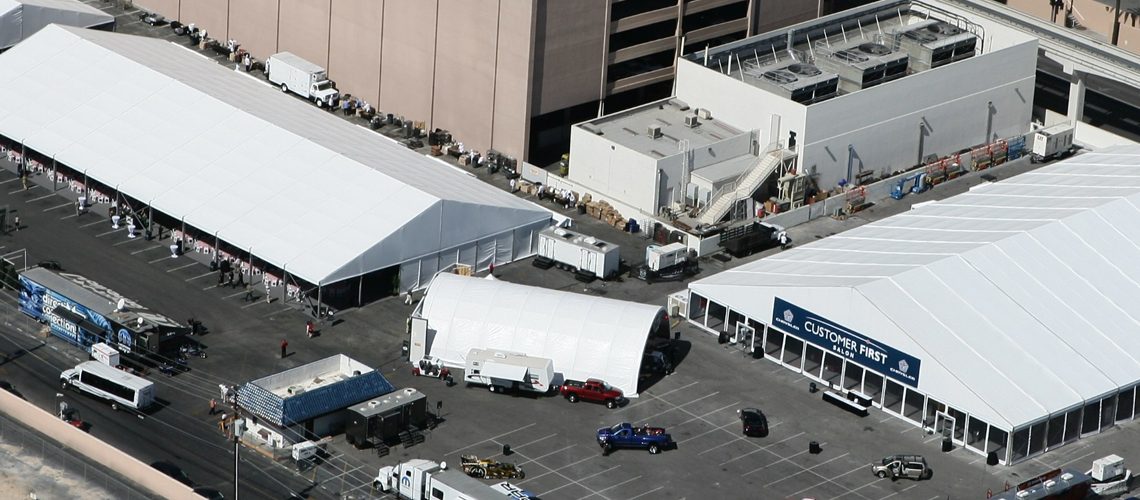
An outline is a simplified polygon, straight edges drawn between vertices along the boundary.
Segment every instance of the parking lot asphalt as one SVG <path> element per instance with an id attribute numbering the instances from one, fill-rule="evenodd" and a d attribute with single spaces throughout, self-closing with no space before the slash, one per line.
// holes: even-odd
<path id="1" fill-rule="evenodd" d="M 220 383 L 237 384 L 341 352 L 381 370 L 397 387 L 415 387 L 427 394 L 431 410 L 441 401 L 443 422 L 419 446 L 394 448 L 387 457 L 348 447 L 340 436 L 330 445 L 332 457 L 315 470 L 300 472 L 291 464 L 275 464 L 256 456 L 245 457 L 243 477 L 268 496 L 289 492 L 320 498 L 374 496 L 369 484 L 378 467 L 415 457 L 457 463 L 459 454 L 475 453 L 521 464 L 528 477 L 515 482 L 547 499 L 618 498 L 699 498 L 709 495 L 731 498 L 977 498 L 1060 465 L 1086 468 L 1095 458 L 1115 452 L 1135 464 L 1140 458 L 1140 430 L 1133 422 L 1013 467 L 986 467 L 983 457 L 961 450 L 940 454 L 935 437 L 878 410 L 861 419 L 827 404 L 808 392 L 806 379 L 767 360 L 747 358 L 739 346 L 717 344 L 715 338 L 681 321 L 675 325 L 688 352 L 674 374 L 651 384 L 642 396 L 616 411 L 585 403 L 573 405 L 557 397 L 535 398 L 508 396 L 410 375 L 410 365 L 399 357 L 405 322 L 412 309 L 394 298 L 339 313 L 335 324 L 324 325 L 317 339 L 301 337 L 305 318 L 292 303 L 241 300 L 241 291 L 216 286 L 214 273 L 193 256 L 170 258 L 165 241 L 129 239 L 96 212 L 73 216 L 68 192 L 54 193 L 42 182 L 27 192 L 20 189 L 9 164 L 0 174 L 0 202 L 21 215 L 22 231 L 0 236 L 0 252 L 26 251 L 27 263 L 55 258 L 69 271 L 88 276 L 174 319 L 199 318 L 211 331 L 201 338 L 211 357 L 192 361 L 191 372 L 157 380 L 166 406 L 143 433 L 100 404 L 85 405 L 84 416 L 95 423 L 92 433 L 146 461 L 178 459 L 193 479 L 225 491 L 233 486 L 228 466 L 234 460 L 205 405 Z M 14 311 L 14 298 L 2 296 L 4 335 L 29 354 L 0 365 L 0 377 L 17 380 L 28 399 L 51 412 L 55 401 L 54 377 L 83 354 L 54 338 L 42 336 L 34 322 Z M 507 281 L 662 305 L 668 293 L 685 288 L 684 282 L 646 284 L 632 279 L 584 284 L 555 269 L 540 271 L 525 261 L 496 268 L 496 276 Z M 788 231 L 799 245 L 908 209 L 911 203 L 955 195 L 982 181 L 976 172 L 925 193 L 883 202 L 846 220 L 820 219 Z M 593 438 L 594 429 L 622 421 L 666 427 L 679 446 L 656 456 L 638 450 L 622 450 L 603 457 Z M 882 456 L 901 453 L 923 453 L 934 470 L 934 478 L 922 482 L 880 480 L 872 476 L 868 465 Z M 584 217 L 576 221 L 582 231 L 622 245 L 622 257 L 630 263 L 640 262 L 647 240 Z M 763 438 L 741 437 L 736 409 L 757 406 L 770 417 L 771 434 Z M 772 250 L 743 259 L 703 259 L 701 277 L 777 252 Z M 134 21 L 120 23 L 119 31 L 184 41 L 164 27 L 153 28 Z M 990 171 L 1000 179 L 1034 167 L 1020 160 Z M 479 178 L 505 188 L 504 176 L 475 171 Z M 278 358 L 278 341 L 289 339 L 291 356 Z M 809 441 L 820 442 L 822 453 L 808 453 Z M 113 3 L 86 0 L 97 7 L 114 10 Z M 510 444 L 515 453 L 501 458 L 503 444 Z M 545 202 L 542 206 L 569 214 Z"/>

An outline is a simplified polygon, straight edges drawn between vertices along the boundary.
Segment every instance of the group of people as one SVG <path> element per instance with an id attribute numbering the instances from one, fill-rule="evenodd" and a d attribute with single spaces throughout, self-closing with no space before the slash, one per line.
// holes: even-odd
<path id="1" fill-rule="evenodd" d="M 341 110 L 345 116 L 350 116 L 358 113 L 367 119 L 373 112 L 372 105 L 361 99 L 356 97 L 348 97 L 341 100 Z"/>
<path id="2" fill-rule="evenodd" d="M 577 206 L 578 196 L 571 190 L 563 188 L 550 188 L 539 183 L 536 195 L 541 200 L 546 199 L 550 199 L 567 209 L 573 208 Z"/>

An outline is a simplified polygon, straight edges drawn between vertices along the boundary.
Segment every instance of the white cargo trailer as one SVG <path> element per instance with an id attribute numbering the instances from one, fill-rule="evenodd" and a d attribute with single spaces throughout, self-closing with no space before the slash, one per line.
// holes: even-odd
<path id="1" fill-rule="evenodd" d="M 535 267 L 548 268 L 554 266 L 572 271 L 578 276 L 587 279 L 610 279 L 617 276 L 620 263 L 620 249 L 618 245 L 607 242 L 563 228 L 548 228 L 539 233 L 538 255 L 534 263 Z"/>
<path id="2" fill-rule="evenodd" d="M 280 87 L 283 92 L 293 92 L 315 103 L 321 107 L 333 107 L 339 98 L 339 93 L 327 76 L 325 69 L 290 52 L 282 52 L 271 55 L 265 63 L 265 70 L 270 82 Z"/>
<path id="3" fill-rule="evenodd" d="M 504 496 L 489 486 L 459 471 L 447 469 L 446 464 L 420 459 L 416 459 L 396 465 L 380 468 L 373 486 L 385 493 L 394 493 L 400 498 L 412 500 L 500 500 Z"/>
<path id="4" fill-rule="evenodd" d="M 1035 131 L 1033 135 L 1032 152 L 1032 158 L 1033 162 L 1043 161 L 1065 156 L 1073 150 L 1074 128 L 1070 123 L 1061 123 Z"/>
<path id="5" fill-rule="evenodd" d="M 543 393 L 550 391 L 554 377 L 553 361 L 548 358 L 534 357 L 514 352 L 475 348 L 468 351 L 465 367 L 464 380 L 469 383 L 484 385 L 492 392 L 502 392 L 508 389 L 518 389 Z"/>

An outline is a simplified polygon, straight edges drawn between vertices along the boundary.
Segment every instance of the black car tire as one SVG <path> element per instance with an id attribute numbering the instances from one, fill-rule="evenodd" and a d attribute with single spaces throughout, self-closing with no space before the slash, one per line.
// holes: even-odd
<path id="1" fill-rule="evenodd" d="M 119 406 L 117 402 L 112 402 L 111 405 L 112 410 L 117 411 L 119 410 Z"/>
<path id="2" fill-rule="evenodd" d="M 618 405 L 616 401 L 611 399 L 606 401 L 606 407 L 610 409 L 616 409 Z"/>
<path id="3" fill-rule="evenodd" d="M 69 384 L 66 380 L 62 380 L 61 383 L 61 389 L 63 389 L 65 390 L 69 388 Z"/>
<path id="4" fill-rule="evenodd" d="M 887 477 L 887 473 L 884 471 L 880 470 L 875 473 L 877 477 L 881 478 L 885 478 Z"/>
<path id="5" fill-rule="evenodd" d="M 567 400 L 572 403 L 576 403 L 580 400 L 579 399 L 575 394 L 570 394 L 567 396 Z"/>
<path id="6" fill-rule="evenodd" d="M 656 444 L 650 444 L 648 448 L 648 452 L 651 454 L 658 454 L 660 451 L 660 447 Z"/>

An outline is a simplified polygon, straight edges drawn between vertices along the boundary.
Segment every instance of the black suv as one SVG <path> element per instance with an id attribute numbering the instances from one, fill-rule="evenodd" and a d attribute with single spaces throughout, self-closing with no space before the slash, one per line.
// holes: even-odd
<path id="1" fill-rule="evenodd" d="M 745 436 L 756 437 L 766 437 L 769 432 L 768 422 L 766 417 L 763 412 L 755 408 L 745 408 L 738 411 L 739 417 L 742 423 L 742 431 Z"/>

